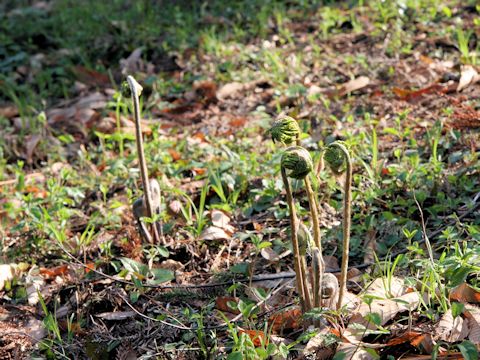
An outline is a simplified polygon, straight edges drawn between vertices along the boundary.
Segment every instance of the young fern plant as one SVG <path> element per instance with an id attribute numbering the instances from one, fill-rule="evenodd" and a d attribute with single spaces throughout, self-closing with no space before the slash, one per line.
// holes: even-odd
<path id="1" fill-rule="evenodd" d="M 297 281 L 297 288 L 300 300 L 301 307 L 303 312 L 309 311 L 312 307 L 312 299 L 307 277 L 306 262 L 303 257 L 306 247 L 305 240 L 300 244 L 298 235 L 300 223 L 296 213 L 295 205 L 289 178 L 298 179 L 303 179 L 313 170 L 313 162 L 308 151 L 303 148 L 297 146 L 293 146 L 286 149 L 281 159 L 281 174 L 285 189 L 290 218 L 292 243 L 294 259 L 294 265 Z"/>
<path id="2" fill-rule="evenodd" d="M 160 194 L 160 189 L 157 182 L 155 180 L 149 181 L 147 165 L 146 164 L 140 118 L 140 106 L 139 97 L 143 89 L 141 85 L 130 75 L 127 78 L 127 84 L 123 85 L 123 89 L 124 93 L 131 95 L 133 106 L 133 113 L 135 122 L 136 136 L 137 151 L 139 159 L 140 172 L 144 191 L 144 197 L 135 204 L 134 202 L 133 211 L 135 216 L 140 225 L 142 235 L 145 236 L 150 243 L 164 243 L 163 239 L 160 238 L 159 229 L 156 221 L 151 228 L 152 229 L 153 239 L 146 230 L 145 224 L 140 219 L 140 215 L 147 217 L 152 218 L 157 214 L 157 206 L 159 210 Z M 152 198 L 152 190 L 151 185 L 153 185 L 155 193 L 155 204 Z"/>
<path id="3" fill-rule="evenodd" d="M 287 149 L 282 160 L 282 170 L 287 166 L 291 166 L 290 177 L 304 180 L 306 190 L 308 198 L 313 232 L 313 245 L 311 246 L 315 255 L 314 264 L 312 262 L 312 267 L 313 299 L 310 298 L 310 292 L 305 274 L 306 270 L 301 275 L 297 280 L 304 282 L 304 293 L 298 292 L 304 296 L 307 308 L 322 306 L 322 289 L 324 270 L 319 221 L 317 196 L 313 190 L 311 180 L 309 176 L 313 167 L 313 162 L 308 151 L 301 147 L 300 135 L 301 131 L 296 120 L 287 116 L 278 119 L 274 122 L 270 131 L 273 142 L 277 141 L 285 145 L 297 144 Z M 311 237 L 305 226 L 292 217 L 293 207 L 289 205 L 290 209 L 292 233 L 292 243 L 295 243 L 293 231 L 303 230 L 298 234 L 305 234 L 296 240 L 300 241 L 299 248 L 299 260 L 303 269 L 306 269 L 306 260 L 305 259 L 307 243 L 306 238 Z M 282 177 L 287 193 L 287 202 L 291 194 L 290 186 L 283 172 L 282 172 Z M 291 158 L 290 162 L 284 162 L 284 156 L 286 159 Z M 310 302 L 311 306 L 307 306 Z"/>
<path id="4" fill-rule="evenodd" d="M 347 277 L 349 257 L 349 249 L 351 225 L 351 211 L 352 193 L 351 189 L 352 183 L 352 163 L 349 151 L 343 142 L 337 141 L 327 146 L 327 147 L 323 153 L 323 159 L 330 168 L 334 175 L 338 176 L 345 173 L 343 208 L 343 243 L 341 269 L 337 309 L 341 309 L 344 294 L 346 290 Z"/>

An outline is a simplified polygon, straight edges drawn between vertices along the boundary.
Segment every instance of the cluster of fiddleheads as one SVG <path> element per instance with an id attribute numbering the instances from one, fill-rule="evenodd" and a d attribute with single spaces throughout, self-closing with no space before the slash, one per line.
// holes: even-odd
<path id="1" fill-rule="evenodd" d="M 274 122 L 270 131 L 273 141 L 288 145 L 296 144 L 286 148 L 281 159 L 281 174 L 285 189 L 289 212 L 294 260 L 294 264 L 297 280 L 297 288 L 302 309 L 305 313 L 315 307 L 328 306 L 334 306 L 333 299 L 338 295 L 336 307 L 340 309 L 346 286 L 350 231 L 351 203 L 351 190 L 352 170 L 349 152 L 343 143 L 335 142 L 326 147 L 318 163 L 322 164 L 324 160 L 335 175 L 339 175 L 346 172 L 343 218 L 343 250 L 340 280 L 340 286 L 333 274 L 324 274 L 324 264 L 322 252 L 318 211 L 318 196 L 313 189 L 311 178 L 317 174 L 313 173 L 314 168 L 320 169 L 322 165 L 314 166 L 312 158 L 307 150 L 301 146 L 300 138 L 301 130 L 296 120 L 290 117 L 281 117 Z M 313 232 L 313 238 L 305 225 L 298 219 L 289 178 L 303 180 L 308 198 L 310 210 L 310 220 Z M 307 272 L 306 248 L 311 247 L 311 272 Z M 324 299 L 331 299 L 328 303 L 324 303 Z"/>

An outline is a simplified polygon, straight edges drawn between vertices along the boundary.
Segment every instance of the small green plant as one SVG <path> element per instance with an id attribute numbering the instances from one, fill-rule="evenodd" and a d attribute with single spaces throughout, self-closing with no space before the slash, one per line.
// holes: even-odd
<path id="1" fill-rule="evenodd" d="M 324 157 L 325 161 L 329 166 L 333 173 L 337 176 L 345 173 L 343 210 L 343 240 L 342 259 L 338 301 L 337 308 L 341 308 L 344 293 L 346 289 L 350 241 L 351 221 L 351 211 L 352 193 L 351 189 L 352 181 L 352 164 L 349 152 L 346 147 L 342 142 L 334 142 L 328 146 L 324 153 Z"/>
<path id="2" fill-rule="evenodd" d="M 143 142 L 140 119 L 140 109 L 139 96 L 144 88 L 131 76 L 127 76 L 127 84 L 123 84 L 123 89 L 126 94 L 130 93 L 132 98 L 135 123 L 137 150 L 139 160 L 140 170 L 144 192 L 144 196 L 141 200 L 144 205 L 137 205 L 136 208 L 139 212 L 142 206 L 146 211 L 146 217 L 153 219 L 160 200 L 160 193 L 159 186 L 152 189 L 159 192 L 154 196 L 158 196 L 158 203 L 155 205 L 152 196 L 151 182 L 149 180 L 148 175 L 148 171 L 146 163 Z M 148 238 L 151 243 L 164 243 L 163 237 L 161 238 L 155 221 L 152 227 L 152 231 L 153 237 Z M 148 232 L 145 232 L 145 237 L 146 235 Z"/>

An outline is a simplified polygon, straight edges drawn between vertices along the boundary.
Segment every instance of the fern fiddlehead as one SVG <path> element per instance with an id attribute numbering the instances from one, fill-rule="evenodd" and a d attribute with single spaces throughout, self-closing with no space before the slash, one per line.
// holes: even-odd
<path id="1" fill-rule="evenodd" d="M 141 85 L 130 75 L 127 78 L 128 87 L 124 87 L 124 91 L 130 93 L 133 105 L 133 113 L 135 122 L 136 136 L 137 151 L 139 159 L 140 170 L 144 192 L 144 204 L 146 211 L 146 216 L 152 218 L 155 214 L 152 201 L 152 197 L 145 157 L 140 119 L 140 108 L 139 97 L 143 89 Z M 155 224 L 152 228 L 153 236 L 152 243 L 160 243 L 160 238 L 159 233 Z"/>
<path id="2" fill-rule="evenodd" d="M 352 164 L 350 155 L 348 150 L 344 143 L 339 141 L 337 141 L 329 145 L 328 145 L 323 155 L 325 161 L 335 175 L 339 175 L 345 172 L 343 211 L 343 248 L 342 255 L 341 270 L 337 308 L 340 309 L 342 304 L 343 297 L 346 290 L 347 275 L 349 256 L 349 249 L 351 225 L 351 209 L 352 195 L 351 191 L 352 179 Z"/>

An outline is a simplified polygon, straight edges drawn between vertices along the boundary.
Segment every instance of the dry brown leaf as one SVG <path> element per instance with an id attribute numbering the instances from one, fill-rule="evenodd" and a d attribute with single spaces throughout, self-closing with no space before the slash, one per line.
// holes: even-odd
<path id="1" fill-rule="evenodd" d="M 384 298 L 388 298 L 397 297 L 403 295 L 405 291 L 404 280 L 397 277 L 392 277 L 388 279 L 386 278 L 377 278 L 371 283 L 366 291 L 366 294 L 378 297 Z"/>
<path id="2" fill-rule="evenodd" d="M 480 308 L 469 304 L 465 304 L 464 313 L 465 317 L 469 320 L 469 329 L 468 340 L 479 346 L 480 343 Z"/>
<path id="3" fill-rule="evenodd" d="M 480 76 L 474 67 L 470 65 L 463 65 L 461 68 L 461 74 L 457 89 L 457 93 L 468 87 L 474 84 L 480 80 Z"/>
<path id="4" fill-rule="evenodd" d="M 323 256 L 325 271 L 330 272 L 336 272 L 340 270 L 337 257 L 329 255 L 327 255 Z"/>
<path id="5" fill-rule="evenodd" d="M 241 300 L 237 297 L 227 296 L 219 296 L 215 299 L 216 309 L 217 309 L 223 312 L 226 312 L 234 314 L 239 314 L 240 312 L 237 308 L 233 308 L 228 304 L 232 302 L 238 304 L 239 300 Z"/>
<path id="6" fill-rule="evenodd" d="M 118 311 L 114 312 L 105 312 L 97 314 L 95 316 L 106 320 L 115 321 L 119 321 L 123 320 L 128 319 L 135 316 L 137 314 L 133 311 Z"/>
<path id="7" fill-rule="evenodd" d="M 339 96 L 342 96 L 363 88 L 369 85 L 371 80 L 367 77 L 365 76 L 361 76 L 359 77 L 351 80 L 343 84 L 339 91 Z"/>
<path id="8" fill-rule="evenodd" d="M 203 230 L 201 234 L 200 235 L 199 240 L 228 240 L 232 237 L 223 229 L 215 226 L 210 226 Z"/>
<path id="9" fill-rule="evenodd" d="M 252 341 L 255 347 L 256 346 L 257 347 L 268 344 L 268 339 L 264 332 L 259 330 L 253 330 L 243 329 L 239 328 L 239 333 L 244 333 L 248 335 Z"/>
<path id="10" fill-rule="evenodd" d="M 450 299 L 453 300 L 461 302 L 476 303 L 480 303 L 480 293 L 466 283 L 463 283 L 451 290 L 450 295 Z"/>
<path id="11" fill-rule="evenodd" d="M 241 83 L 237 82 L 234 82 L 223 85 L 217 92 L 216 95 L 219 100 L 225 100 L 225 99 L 233 97 L 242 91 L 245 87 L 245 85 Z"/>
<path id="12" fill-rule="evenodd" d="M 374 358 L 370 353 L 366 351 L 360 346 L 359 345 L 346 342 L 343 342 L 337 347 L 336 352 L 337 354 L 341 352 L 345 354 L 345 357 L 343 357 L 343 360 L 373 360 Z"/>
<path id="13" fill-rule="evenodd" d="M 260 253 L 263 258 L 271 262 L 276 262 L 280 260 L 280 258 L 279 254 L 274 251 L 271 247 L 265 247 L 267 248 L 263 248 Z"/>
<path id="14" fill-rule="evenodd" d="M 212 224 L 217 227 L 222 229 L 229 233 L 233 233 L 235 229 L 232 225 L 228 224 L 230 223 L 230 217 L 228 216 L 223 212 L 215 209 L 211 211 L 211 216 Z"/>
<path id="15" fill-rule="evenodd" d="M 326 336 L 332 333 L 328 327 L 324 327 L 312 338 L 308 341 L 307 345 L 303 348 L 302 354 L 303 358 L 313 358 L 317 360 L 324 360 L 331 359 L 333 354 L 334 354 L 334 350 L 331 345 L 330 347 L 325 347 L 325 342 Z"/>
<path id="16" fill-rule="evenodd" d="M 5 117 L 9 119 L 19 115 L 18 109 L 16 106 L 12 105 L 8 105 L 0 107 L 0 115 L 1 117 Z"/>
<path id="17" fill-rule="evenodd" d="M 379 315 L 381 320 L 381 325 L 383 325 L 394 318 L 400 312 L 413 310 L 419 306 L 421 298 L 418 292 L 412 292 L 393 299 L 375 300 L 369 305 L 365 303 L 361 304 L 359 308 L 354 313 L 351 318 L 351 323 L 361 324 L 372 329 L 375 326 L 365 319 L 365 316 L 371 313 L 375 313 Z"/>
<path id="18" fill-rule="evenodd" d="M 460 341 L 464 339 L 468 336 L 469 330 L 468 319 L 463 319 L 461 316 L 453 317 L 451 310 L 448 310 L 442 317 L 437 325 L 435 331 L 434 338 L 437 339 L 443 340 L 447 342 L 455 342 Z"/>
<path id="19" fill-rule="evenodd" d="M 0 264 L 0 292 L 5 287 L 6 283 L 10 282 L 14 278 L 15 274 L 15 270 L 13 265 L 11 264 Z"/>
<path id="20" fill-rule="evenodd" d="M 292 309 L 273 314 L 269 317 L 268 322 L 273 332 L 278 333 L 287 330 L 296 329 L 300 327 L 302 322 L 301 318 L 302 316 L 300 308 L 292 308 Z"/>

